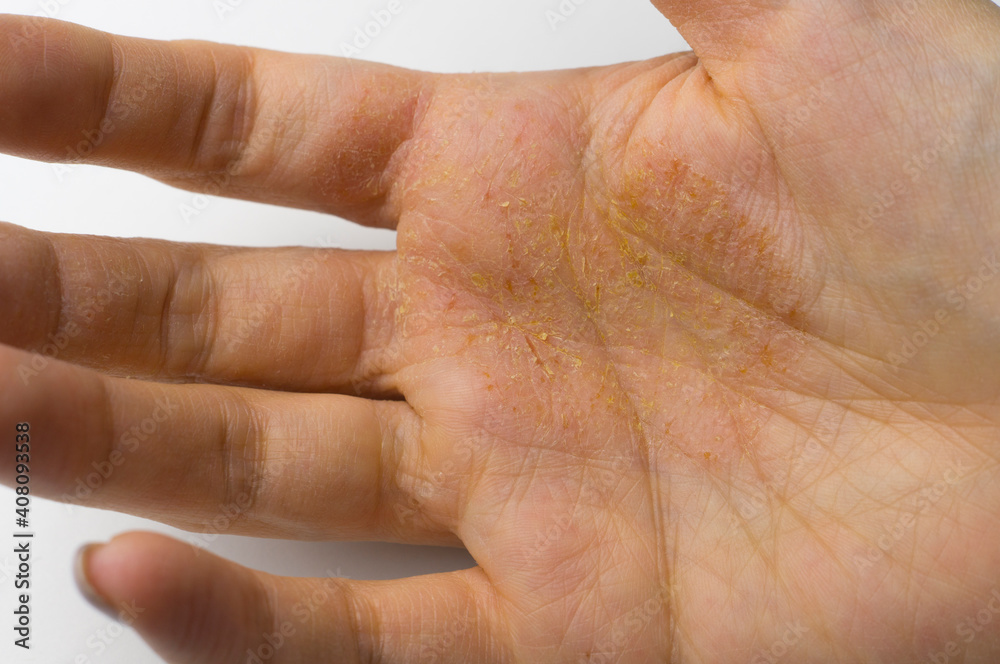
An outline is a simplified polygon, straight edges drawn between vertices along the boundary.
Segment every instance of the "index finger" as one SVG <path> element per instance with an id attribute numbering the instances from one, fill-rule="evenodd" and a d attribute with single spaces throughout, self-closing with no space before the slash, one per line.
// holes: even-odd
<path id="1" fill-rule="evenodd" d="M 286 54 L 258 49 L 191 41 L 165 42 L 117 36 L 56 20 L 0 15 L 0 147 L 0 151 L 31 159 L 92 163 L 137 171 L 182 187 L 216 194 L 328 212 L 370 225 L 393 226 L 395 216 L 385 209 L 394 169 L 435 82 L 433 75 L 377 64 L 324 56 Z"/>

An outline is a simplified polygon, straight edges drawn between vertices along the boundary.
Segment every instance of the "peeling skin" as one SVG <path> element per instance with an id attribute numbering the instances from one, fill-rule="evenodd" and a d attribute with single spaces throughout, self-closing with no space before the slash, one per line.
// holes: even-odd
<path id="1" fill-rule="evenodd" d="M 1000 120 L 993 92 L 1000 88 L 1000 12 L 990 3 L 655 0 L 698 52 L 602 68 L 518 75 L 437 76 L 356 61 L 213 45 L 118 38 L 55 21 L 0 14 L 0 90 L 0 148 L 24 157 L 77 160 L 65 147 L 83 138 L 87 162 L 128 168 L 193 189 L 344 215 L 356 222 L 398 228 L 397 253 L 294 248 L 258 250 L 43 234 L 0 224 L 0 304 L 7 306 L 0 357 L 7 367 L 2 403 L 43 423 L 39 489 L 54 496 L 92 471 L 163 393 L 186 403 L 135 451 L 143 460 L 123 465 L 94 490 L 94 505 L 127 508 L 190 528 L 242 486 L 253 498 L 232 532 L 314 538 L 373 537 L 467 546 L 478 566 L 461 573 L 386 585 L 337 581 L 352 619 L 343 644 L 362 659 L 411 660 L 447 622 L 453 661 L 659 663 L 938 661 L 961 623 L 982 613 L 1000 566 L 1000 261 Z M 952 660 L 995 662 L 1000 643 L 995 616 Z M 274 618 L 310 583 L 263 578 Z M 300 641 L 329 646 L 330 619 L 278 655 L 294 661 Z M 789 644 L 786 625 L 802 622 L 806 635 Z M 73 364 L 139 380 L 103 379 Z M 151 501 L 157 485 L 178 500 Z M 55 393 L 63 417 L 47 417 Z"/>
<path id="2" fill-rule="evenodd" d="M 936 444 L 952 445 L 954 434 L 935 430 L 927 447 L 901 461 L 886 438 L 918 430 L 917 406 L 885 397 L 895 389 L 876 359 L 848 352 L 841 343 L 844 275 L 832 270 L 828 237 L 811 216 L 797 209 L 787 183 L 757 142 L 742 143 L 723 159 L 706 157 L 706 146 L 731 143 L 715 118 L 685 110 L 679 90 L 700 84 L 695 60 L 679 58 L 629 65 L 600 77 L 569 73 L 540 74 L 532 87 L 514 87 L 506 76 L 470 77 L 435 92 L 393 195 L 402 210 L 398 240 L 402 300 L 397 325 L 406 339 L 410 374 L 465 377 L 406 397 L 420 413 L 426 402 L 456 404 L 426 435 L 475 441 L 475 451 L 454 473 L 470 479 L 467 499 L 482 516 L 530 505 L 538 514 L 564 503 L 601 517 L 588 528 L 574 522 L 532 551 L 496 543 L 531 537 L 496 525 L 462 533 L 473 554 L 525 562 L 512 571 L 511 597 L 529 589 L 549 606 L 566 602 L 565 587 L 598 588 L 620 606 L 636 599 L 618 594 L 631 587 L 668 587 L 677 599 L 698 598 L 703 616 L 719 611 L 713 597 L 726 597 L 729 609 L 750 615 L 771 615 L 778 590 L 759 591 L 784 552 L 771 549 L 778 534 L 792 539 L 794 564 L 852 589 L 858 581 L 837 562 L 877 533 L 868 516 L 810 530 L 800 514 L 847 514 L 865 504 L 891 505 L 934 471 Z M 586 607 L 566 639 L 584 643 L 613 618 L 603 607 Z M 625 550 L 647 573 L 605 568 L 597 550 Z M 684 550 L 670 562 L 650 554 L 649 537 L 630 539 L 630 527 L 661 540 L 661 550 Z M 541 644 L 531 621 L 514 623 L 520 642 Z M 724 587 L 721 570 L 740 569 L 746 582 Z M 860 486 L 838 474 L 841 463 L 861 474 Z M 794 580 L 789 591 L 806 598 L 817 591 Z M 472 394 L 477 399 L 471 423 L 460 416 Z M 664 618 L 656 625 L 662 635 L 682 634 Z M 556 589 L 546 570 L 567 570 Z M 686 630 L 716 634 L 716 627 L 687 624 Z M 446 479 L 440 493 L 448 497 L 459 482 Z M 752 164 L 734 176 L 730 161 Z M 429 467 L 452 459 L 440 451 Z M 682 131 L 685 119 L 703 133 Z M 488 503 L 499 485 L 504 498 Z M 397 376 L 405 393 L 409 374 Z M 597 101 L 584 104 L 584 89 Z M 749 627 L 744 641 L 759 638 Z"/>
<path id="3" fill-rule="evenodd" d="M 542 382 L 558 379 L 584 387 L 596 373 L 603 377 L 593 400 L 629 409 L 631 436 L 637 443 L 650 433 L 700 429 L 689 420 L 694 407 L 715 411 L 712 459 L 753 456 L 752 442 L 768 417 L 753 395 L 733 392 L 733 384 L 765 386 L 774 382 L 802 351 L 783 330 L 812 297 L 795 267 L 802 259 L 786 254 L 772 231 L 730 210 L 733 194 L 676 158 L 663 171 L 650 148 L 639 141 L 626 164 L 625 175 L 609 186 L 598 177 L 612 168 L 595 157 L 588 172 L 599 174 L 581 183 L 575 176 L 589 151 L 597 152 L 590 135 L 569 132 L 562 107 L 532 99 L 504 98 L 482 104 L 462 133 L 444 130 L 447 140 L 417 136 L 423 157 L 404 189 L 420 201 L 421 215 L 403 219 L 399 244 L 412 258 L 408 267 L 428 280 L 444 280 L 453 290 L 445 306 L 432 307 L 466 330 L 461 346 L 502 347 L 508 389 L 532 375 Z M 454 201 L 476 201 L 462 204 L 464 213 L 497 223 L 477 225 L 471 236 L 462 225 L 434 217 L 454 215 Z M 701 435 L 670 436 L 671 444 L 691 458 L 705 458 Z M 661 387 L 652 399 L 633 403 L 629 396 L 651 379 Z M 477 146 L 471 136 L 494 135 L 489 151 Z M 555 141 L 570 148 L 558 154 L 544 148 Z M 435 231 L 407 233 L 407 226 L 421 230 L 433 223 Z M 795 302 L 781 311 L 767 309 L 780 302 Z M 451 107 L 446 94 L 440 102 L 442 111 Z M 682 386 L 694 393 L 674 394 Z"/>

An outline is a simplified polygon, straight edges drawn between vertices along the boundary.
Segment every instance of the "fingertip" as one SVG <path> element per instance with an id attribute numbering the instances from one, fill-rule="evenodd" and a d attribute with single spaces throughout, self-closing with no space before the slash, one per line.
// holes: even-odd
<path id="1" fill-rule="evenodd" d="M 169 602 L 170 598 L 164 596 L 172 570 L 171 561 L 158 554 L 161 537 L 150 533 L 131 533 L 115 537 L 107 544 L 89 543 L 80 548 L 76 556 L 74 574 L 78 587 L 86 599 L 96 608 L 115 620 L 126 622 L 121 615 L 125 608 L 130 608 L 135 617 L 142 617 L 152 608 L 154 619 L 159 612 L 155 607 Z"/>
<path id="2" fill-rule="evenodd" d="M 58 20 L 0 13 L 0 151 L 28 158 L 52 160 L 68 157 L 67 146 L 81 133 L 99 123 L 114 77 L 114 62 L 110 40 L 99 38 L 103 33 Z"/>
<path id="3" fill-rule="evenodd" d="M 167 565 L 171 562 L 156 554 L 159 537 L 150 533 L 128 533 L 114 538 L 107 544 L 91 544 L 83 547 L 78 555 L 80 574 L 79 580 L 85 583 L 81 588 L 87 598 L 102 601 L 109 606 L 114 606 L 117 601 L 138 596 L 149 597 L 170 573 Z"/>
<path id="4" fill-rule="evenodd" d="M 211 555 L 199 554 L 193 546 L 155 533 L 134 532 L 118 536 L 105 545 L 89 545 L 82 548 L 77 557 L 77 581 L 84 596 L 99 609 L 116 620 L 135 628 L 150 646 L 169 661 L 202 662 L 230 661 L 239 651 L 243 640 L 233 637 L 254 630 L 261 619 L 259 612 L 268 605 L 258 593 L 259 585 L 250 571 Z"/>
<path id="5" fill-rule="evenodd" d="M 89 577 L 89 570 L 92 555 L 105 545 L 97 543 L 89 543 L 82 546 L 75 555 L 73 572 L 75 581 L 79 590 L 84 597 L 93 607 L 104 613 L 113 619 L 118 619 L 117 614 L 108 600 L 97 591 Z"/>

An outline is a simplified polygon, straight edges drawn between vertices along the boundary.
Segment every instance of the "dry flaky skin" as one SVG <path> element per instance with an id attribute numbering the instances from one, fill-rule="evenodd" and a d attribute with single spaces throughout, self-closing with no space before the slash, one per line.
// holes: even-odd
<path id="1" fill-rule="evenodd" d="M 91 328 L 61 358 L 116 373 L 366 396 L 402 395 L 407 401 L 376 463 L 353 449 L 326 458 L 331 478 L 290 467 L 275 440 L 307 435 L 272 423 L 261 458 L 234 472 L 229 457 L 215 461 L 228 481 L 253 487 L 256 504 L 233 532 L 306 537 L 383 537 L 408 541 L 464 543 L 480 565 L 458 582 L 465 594 L 400 586 L 397 594 L 359 601 L 316 622 L 272 661 L 291 662 L 336 652 L 346 661 L 581 662 L 992 662 L 1000 656 L 1000 604 L 990 603 L 1000 583 L 1000 372 L 1000 265 L 1000 15 L 986 2 L 823 2 L 658 2 L 697 52 L 604 68 L 525 75 L 411 76 L 361 69 L 346 98 L 325 108 L 314 84 L 262 73 L 285 56 L 257 53 L 254 89 L 290 99 L 307 89 L 317 95 L 302 102 L 311 115 L 332 114 L 326 138 L 281 157 L 283 137 L 309 133 L 258 108 L 257 129 L 242 132 L 251 149 L 226 192 L 336 212 L 370 223 L 398 224 L 398 252 L 391 260 L 365 255 L 321 264 L 300 281 L 281 281 L 286 257 L 259 269 L 282 297 L 251 339 L 226 330 L 260 295 L 257 275 L 239 273 L 243 252 L 213 254 L 215 309 L 171 329 L 175 343 L 228 339 L 225 352 L 164 354 L 154 370 L 140 354 L 99 354 L 101 336 Z M 74 245 L 52 240 L 63 261 L 63 320 L 71 317 L 85 277 L 113 245 Z M 124 465 L 105 503 L 198 529 L 201 489 L 190 480 L 190 514 L 123 504 L 140 483 Z M 196 189 L 218 164 L 185 175 L 169 158 L 153 169 L 111 146 L 110 160 Z M 275 625 L 308 586 L 266 578 Z M 331 439 L 361 435 L 301 406 L 301 421 Z M 153 623 L 138 628 L 176 661 L 199 661 Z M 162 245 L 137 243 L 146 254 L 122 274 L 152 274 L 167 261 Z M 6 330 L 3 341 L 24 348 L 39 346 L 44 324 Z M 331 484 L 360 485 L 371 479 L 349 513 Z M 205 310 L 206 288 L 194 289 L 170 313 Z M 284 171 L 309 174 L 289 188 L 264 186 Z M 44 157 L 52 146 L 26 147 L 5 136 L 7 150 Z M 356 361 L 346 362 L 324 339 L 332 328 Z M 128 323 L 134 335 L 154 335 L 162 321 Z M 268 369 L 266 357 L 280 350 L 284 375 Z"/>
<path id="2" fill-rule="evenodd" d="M 829 8 L 800 18 L 795 30 L 821 32 L 829 22 L 849 24 L 839 39 L 813 44 L 809 79 L 764 80 L 748 65 L 715 81 L 692 55 L 575 74 L 538 76 L 528 85 L 500 76 L 443 85 L 422 116 L 393 200 L 399 211 L 402 365 L 397 384 L 425 420 L 428 473 L 448 458 L 453 445 L 471 440 L 474 450 L 455 477 L 442 479 L 462 538 L 494 583 L 513 645 L 555 660 L 611 642 L 626 612 L 661 593 L 668 601 L 641 630 L 627 627 L 611 661 L 738 661 L 768 649 L 799 621 L 808 630 L 789 655 L 790 661 L 913 661 L 954 637 L 953 626 L 985 605 L 1000 562 L 1000 549 L 980 543 L 996 525 L 996 351 L 989 347 L 998 291 L 992 281 L 908 367 L 896 372 L 887 355 L 940 307 L 944 293 L 994 255 L 997 237 L 996 122 L 983 107 L 996 101 L 996 62 L 954 68 L 949 90 L 933 86 L 918 59 L 886 76 L 883 71 L 927 47 L 905 40 L 896 48 L 858 13 Z M 846 232 L 880 189 L 905 174 L 895 164 L 933 144 L 934 134 L 907 125 L 950 129 L 965 138 L 926 173 L 911 197 L 854 240 Z M 951 464 L 964 471 L 959 481 L 876 562 L 871 552 L 923 490 L 940 481 Z M 829 85 L 822 107 L 787 141 L 775 121 L 795 111 L 803 86 Z M 439 118 L 476 84 L 490 87 L 474 111 L 442 126 Z M 433 407 L 443 399 L 469 415 L 438 426 Z M 467 375 L 424 399 L 426 376 Z M 970 662 L 999 646 L 994 632 L 969 646 Z M 906 106 L 907 117 L 878 117 L 863 106 Z M 764 44 L 751 59 L 770 64 L 785 54 Z M 961 198 L 951 189 L 962 179 L 992 181 L 994 191 L 965 183 Z M 995 86 L 972 103 L 959 90 Z M 850 38 L 874 51 L 861 62 Z M 780 91 L 780 102 L 759 102 Z"/>

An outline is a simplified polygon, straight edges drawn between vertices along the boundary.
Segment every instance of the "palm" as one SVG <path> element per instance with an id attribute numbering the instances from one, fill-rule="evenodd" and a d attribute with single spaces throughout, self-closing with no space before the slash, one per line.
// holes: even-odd
<path id="1" fill-rule="evenodd" d="M 883 81 L 913 73 L 879 53 L 859 63 L 847 32 L 766 88 L 746 69 L 739 95 L 721 101 L 738 119 L 719 115 L 719 95 L 733 80 L 708 85 L 704 66 L 686 56 L 546 80 L 560 92 L 497 93 L 504 79 L 464 81 L 429 110 L 416 139 L 422 155 L 401 185 L 400 281 L 413 322 L 404 326 L 408 368 L 399 383 L 425 419 L 430 468 L 455 467 L 458 473 L 428 478 L 427 495 L 459 496 L 458 533 L 493 582 L 517 642 L 554 658 L 570 643 L 611 654 L 621 633 L 637 662 L 676 651 L 714 661 L 779 640 L 797 623 L 813 633 L 798 652 L 844 655 L 850 632 L 872 645 L 887 631 L 901 639 L 955 623 L 990 599 L 976 595 L 995 560 L 963 560 L 960 554 L 997 525 L 990 513 L 1000 494 L 970 488 L 994 474 L 981 421 L 946 432 L 934 424 L 968 408 L 992 422 L 996 383 L 982 380 L 979 331 L 952 320 L 957 345 L 917 359 L 902 376 L 892 365 L 911 352 L 899 344 L 944 305 L 940 284 L 961 285 L 992 259 L 996 232 L 981 211 L 997 211 L 1000 197 L 967 184 L 969 200 L 957 200 L 934 175 L 945 161 L 973 179 L 995 156 L 956 145 L 986 109 L 967 106 L 949 118 L 930 101 L 977 85 L 971 74 L 946 87 L 918 77 L 905 89 L 885 89 Z M 916 576 L 964 580 L 955 588 L 928 591 L 923 601 L 946 610 L 918 618 L 892 610 Z M 758 619 L 737 628 L 713 619 L 714 606 L 742 604 Z M 921 133 L 900 131 L 874 111 L 899 101 Z M 859 605 L 884 617 L 877 624 L 824 628 Z M 946 370 L 953 386 L 979 384 L 973 394 L 930 390 Z M 479 104 L 457 119 L 446 111 L 474 92 Z M 964 237 L 940 239 L 942 224 L 952 229 L 962 220 Z M 461 376 L 446 390 L 432 388 L 439 375 Z M 652 624 L 627 623 L 629 610 Z M 870 293 L 873 281 L 897 293 Z M 970 304 L 989 309 L 989 294 Z M 861 23 L 853 36 L 876 30 Z M 581 101 L 567 112 L 566 96 Z M 900 247 L 900 233 L 916 236 Z"/>
<path id="2" fill-rule="evenodd" d="M 380 293 L 356 316 L 334 331 L 361 350 L 323 375 L 269 376 L 240 335 L 227 347 L 235 356 L 203 359 L 196 374 L 211 381 L 405 398 L 406 405 L 380 401 L 397 433 L 381 453 L 383 468 L 367 459 L 346 491 L 310 485 L 329 504 L 352 503 L 321 516 L 277 490 L 288 471 L 225 473 L 226 485 L 247 486 L 258 501 L 242 532 L 465 543 L 480 567 L 458 577 L 463 595 L 414 581 L 398 593 L 358 585 L 350 593 L 398 620 L 380 625 L 381 652 L 460 661 L 722 661 L 794 649 L 794 661 L 853 661 L 873 653 L 887 661 L 909 661 L 945 649 L 957 623 L 991 601 L 982 584 L 1000 562 L 987 535 L 997 526 L 992 439 L 996 431 L 996 353 L 990 336 L 1000 280 L 990 281 L 1000 197 L 987 178 L 996 172 L 1000 120 L 989 116 L 990 95 L 968 96 L 997 84 L 998 69 L 984 25 L 998 18 L 979 6 L 968 9 L 961 48 L 935 73 L 926 53 L 955 39 L 921 42 L 846 3 L 770 25 L 773 44 L 721 16 L 687 29 L 701 60 L 689 55 L 581 72 L 444 79 L 414 104 L 419 110 L 406 146 L 382 161 L 392 186 L 333 168 L 328 181 L 352 184 L 355 193 L 332 206 L 367 221 L 398 221 L 398 253 L 391 259 L 356 259 L 375 275 L 351 286 Z M 192 375 L 130 357 L 109 363 L 83 351 L 75 360 L 113 372 Z M 404 610 L 432 597 L 449 606 L 445 619 L 416 627 Z M 289 661 L 338 651 L 323 632 L 282 652 Z M 339 265 L 306 281 L 303 308 L 329 297 L 331 272 L 343 279 Z M 292 346 L 291 366 L 307 366 L 321 349 L 313 337 Z M 997 637 L 977 632 L 965 655 L 985 657 Z M 309 410 L 328 403 L 300 402 L 312 421 L 338 432 L 345 424 Z M 376 191 L 385 201 L 375 211 L 358 202 L 357 191 Z M 171 635 L 153 625 L 146 634 L 167 653 Z M 184 526 L 199 522 L 188 512 L 160 515 Z M 122 467 L 120 496 L 140 484 Z M 369 652 L 369 637 L 353 622 L 359 653 Z M 238 193 L 274 201 L 247 183 Z M 367 500 L 377 479 L 382 496 L 374 508 Z M 186 488 L 197 513 L 202 497 L 194 486 Z M 335 402 L 353 414 L 356 400 Z M 883 47 L 863 55 L 858 43 Z M 668 6 L 676 22 L 691 18 Z"/>

